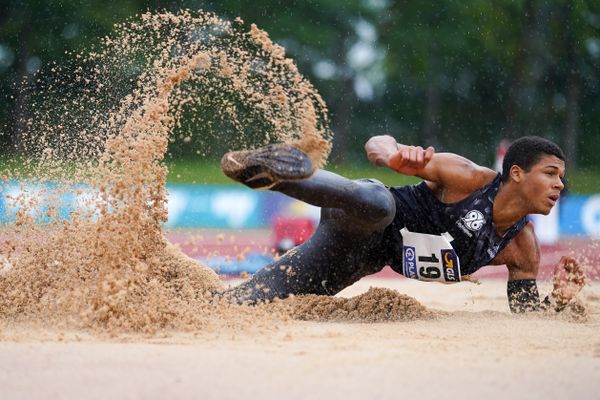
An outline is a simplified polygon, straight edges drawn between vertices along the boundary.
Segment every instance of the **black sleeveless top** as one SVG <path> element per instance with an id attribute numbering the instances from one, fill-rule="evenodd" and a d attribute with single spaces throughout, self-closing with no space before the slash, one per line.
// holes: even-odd
<path id="1" fill-rule="evenodd" d="M 524 228 L 528 221 L 528 217 L 523 217 L 507 230 L 503 236 L 499 236 L 492 218 L 493 203 L 501 182 L 501 177 L 499 173 L 494 180 L 489 184 L 476 191 L 464 199 L 455 203 L 447 204 L 438 200 L 425 182 L 413 186 L 393 187 L 389 188 L 396 202 L 396 215 L 394 221 L 386 229 L 385 239 L 389 248 L 393 249 L 390 255 L 390 266 L 397 272 L 402 272 L 402 238 L 399 231 L 405 227 L 410 231 L 414 232 L 439 235 L 447 231 L 454 239 L 451 243 L 460 260 L 461 270 L 461 275 L 471 274 L 487 264 Z"/>

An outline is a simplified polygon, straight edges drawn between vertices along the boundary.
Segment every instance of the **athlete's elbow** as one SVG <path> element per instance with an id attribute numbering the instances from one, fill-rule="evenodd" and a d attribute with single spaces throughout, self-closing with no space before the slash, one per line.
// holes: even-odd
<path id="1" fill-rule="evenodd" d="M 364 146 L 365 150 L 367 153 L 383 146 L 391 144 L 396 145 L 396 139 L 389 135 L 377 135 L 368 139 Z"/>

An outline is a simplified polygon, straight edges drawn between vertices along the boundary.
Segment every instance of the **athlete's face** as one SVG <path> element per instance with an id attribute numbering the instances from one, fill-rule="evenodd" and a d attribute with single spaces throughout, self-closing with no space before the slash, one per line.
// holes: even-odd
<path id="1" fill-rule="evenodd" d="M 521 170 L 522 174 L 522 183 L 521 187 L 525 198 L 528 201 L 533 213 L 537 213 L 547 215 L 560 198 L 560 194 L 564 187 L 563 180 L 565 173 L 565 162 L 553 155 L 545 155 L 527 172 Z"/>

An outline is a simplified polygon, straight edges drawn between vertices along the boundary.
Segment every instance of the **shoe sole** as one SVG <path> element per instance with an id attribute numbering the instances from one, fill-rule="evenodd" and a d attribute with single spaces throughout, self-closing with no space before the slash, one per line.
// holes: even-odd
<path id="1" fill-rule="evenodd" d="M 228 152 L 224 155 L 221 161 L 221 168 L 228 177 L 254 189 L 268 189 L 282 181 L 299 180 L 309 178 L 314 172 L 314 167 L 306 154 L 293 146 L 280 144 L 276 144 L 253 150 Z"/>

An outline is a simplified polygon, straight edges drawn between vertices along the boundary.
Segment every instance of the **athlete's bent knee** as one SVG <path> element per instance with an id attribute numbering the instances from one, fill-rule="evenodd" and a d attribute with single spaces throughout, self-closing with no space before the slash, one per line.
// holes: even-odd
<path id="1" fill-rule="evenodd" d="M 376 180 L 360 180 L 362 194 L 365 204 L 365 208 L 362 216 L 371 224 L 377 228 L 384 228 L 392 222 L 395 216 L 396 208 L 395 202 L 392 194 L 382 183 Z"/>

